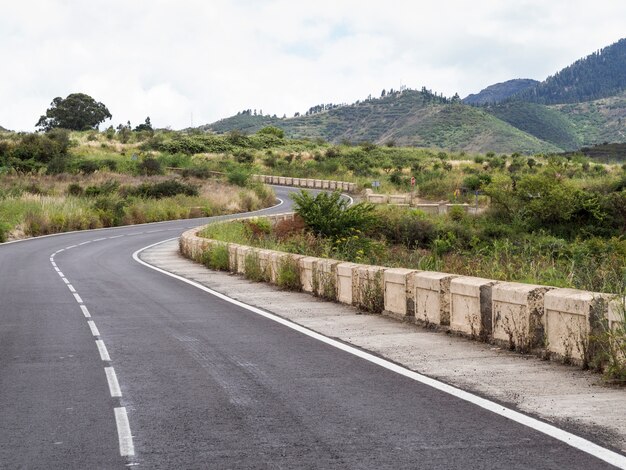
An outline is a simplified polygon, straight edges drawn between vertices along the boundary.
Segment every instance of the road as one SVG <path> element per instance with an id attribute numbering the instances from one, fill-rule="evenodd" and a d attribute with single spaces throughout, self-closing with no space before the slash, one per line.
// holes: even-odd
<path id="1" fill-rule="evenodd" d="M 0 468 L 175 468 L 378 468 L 595 469 L 615 468 L 591 455 L 530 428 L 336 348 L 137 263 L 131 255 L 143 247 L 173 237 L 206 220 L 187 220 L 60 235 L 0 246 Z M 266 213 L 289 210 L 288 188 L 276 188 L 285 204 Z"/>

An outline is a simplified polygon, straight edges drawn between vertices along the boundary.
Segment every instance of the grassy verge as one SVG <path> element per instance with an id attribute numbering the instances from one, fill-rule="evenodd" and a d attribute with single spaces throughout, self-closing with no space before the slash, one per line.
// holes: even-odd
<path id="1" fill-rule="evenodd" d="M 254 210 L 273 205 L 275 198 L 272 191 L 261 185 L 245 188 L 229 185 L 218 181 L 159 177 L 138 177 L 109 173 L 100 173 L 96 175 L 74 177 L 66 175 L 18 177 L 6 176 L 0 180 L 0 241 L 68 231 L 216 215 Z"/>

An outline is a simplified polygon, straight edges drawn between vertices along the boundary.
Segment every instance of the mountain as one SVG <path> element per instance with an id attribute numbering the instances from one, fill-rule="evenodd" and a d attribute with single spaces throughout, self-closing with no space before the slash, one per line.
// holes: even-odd
<path id="1" fill-rule="evenodd" d="M 488 87 L 475 94 L 471 94 L 462 100 L 465 104 L 475 105 L 494 104 L 505 100 L 514 95 L 539 84 L 541 82 L 531 79 L 515 79 L 504 82 L 495 84 Z"/>
<path id="2" fill-rule="evenodd" d="M 5 127 L 0 126 L 0 132 L 10 132 L 9 130 L 4 128 Z"/>
<path id="3" fill-rule="evenodd" d="M 516 79 L 490 86 L 476 94 L 470 95 L 463 100 L 444 98 L 425 89 L 388 93 L 377 99 L 370 99 L 343 106 L 327 105 L 311 107 L 305 115 L 287 119 L 267 116 L 255 116 L 249 111 L 200 127 L 204 130 L 221 133 L 237 129 L 246 132 L 255 132 L 263 127 L 270 125 L 282 128 L 290 138 L 321 138 L 336 143 L 342 141 L 388 143 L 475 152 L 534 153 L 569 151 L 605 143 L 626 141 L 626 38 L 617 42 L 573 63 L 542 82 L 526 79 Z"/>
<path id="4" fill-rule="evenodd" d="M 514 99 L 544 104 L 553 104 L 576 103 L 591 101 L 616 95 L 626 89 L 626 38 L 577 61 L 534 87 L 522 91 L 514 95 Z"/>
<path id="5" fill-rule="evenodd" d="M 255 116 L 243 113 L 201 127 L 202 130 L 222 133 L 237 129 L 246 132 L 255 132 L 263 127 L 270 125 L 283 129 L 289 138 L 321 138 L 336 143 L 346 140 L 353 142 L 367 141 L 382 144 L 392 142 L 398 145 L 407 145 L 423 147 L 436 147 L 458 151 L 481 152 L 489 151 L 510 153 L 514 152 L 531 153 L 559 151 L 559 147 L 523 132 L 482 109 L 466 105 L 457 100 L 449 100 L 423 89 L 422 91 L 410 90 L 390 93 L 378 99 L 370 99 L 343 106 L 288 119 L 265 116 Z"/>

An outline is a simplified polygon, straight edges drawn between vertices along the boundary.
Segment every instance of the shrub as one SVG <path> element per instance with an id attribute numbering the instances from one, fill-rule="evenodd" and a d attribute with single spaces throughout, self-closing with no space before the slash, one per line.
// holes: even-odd
<path id="1" fill-rule="evenodd" d="M 98 185 L 88 186 L 85 190 L 84 194 L 88 197 L 96 197 L 104 195 L 109 195 L 115 193 L 119 190 L 120 185 L 118 181 L 113 180 L 109 180 Z"/>
<path id="2" fill-rule="evenodd" d="M 199 189 L 194 185 L 185 183 L 175 180 L 168 180 L 155 183 L 149 183 L 145 182 L 138 186 L 127 190 L 128 194 L 146 198 L 161 199 L 161 198 L 172 197 L 180 194 L 188 196 L 199 196 Z"/>
<path id="3" fill-rule="evenodd" d="M 152 157 L 145 157 L 143 161 L 139 163 L 138 168 L 141 173 L 148 176 L 152 176 L 156 175 L 163 174 L 162 164 L 156 159 Z"/>
<path id="4" fill-rule="evenodd" d="M 256 252 L 246 255 L 245 260 L 244 276 L 248 279 L 257 282 L 263 282 L 268 280 L 268 276 L 266 270 L 261 267 L 259 256 Z"/>
<path id="5" fill-rule="evenodd" d="M 229 271 L 229 255 L 227 246 L 223 245 L 216 245 L 204 251 L 201 258 L 203 264 L 211 269 L 223 271 Z"/>
<path id="6" fill-rule="evenodd" d="M 78 162 L 77 168 L 81 173 L 85 174 L 89 174 L 93 173 L 98 170 L 99 170 L 99 165 L 97 161 L 91 160 L 82 160 Z"/>
<path id="7" fill-rule="evenodd" d="M 67 190 L 67 194 L 73 196 L 79 196 L 83 195 L 84 191 L 84 190 L 80 184 L 76 183 L 72 183 L 68 186 Z"/>
<path id="8" fill-rule="evenodd" d="M 336 191 L 332 193 L 320 193 L 315 196 L 311 196 L 310 192 L 302 191 L 292 196 L 295 203 L 295 211 L 304 221 L 308 229 L 321 236 L 333 238 L 352 235 L 355 230 L 365 230 L 372 226 L 375 220 L 373 212 L 375 207 L 371 204 L 361 203 L 350 207 L 347 200 L 342 198 L 340 193 Z"/>
<path id="9" fill-rule="evenodd" d="M 245 187 L 247 184 L 250 177 L 251 173 L 250 171 L 244 168 L 238 167 L 239 168 L 234 168 L 227 172 L 227 179 L 230 184 L 234 184 L 238 186 Z"/>
<path id="10" fill-rule="evenodd" d="M 283 257 L 280 261 L 277 273 L 277 285 L 283 289 L 294 291 L 300 291 L 302 287 L 299 268 L 297 260 L 296 260 L 291 257 Z"/>

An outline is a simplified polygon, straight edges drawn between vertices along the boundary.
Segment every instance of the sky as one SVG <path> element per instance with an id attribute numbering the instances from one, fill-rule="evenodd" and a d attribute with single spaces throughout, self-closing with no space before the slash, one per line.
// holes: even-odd
<path id="1" fill-rule="evenodd" d="M 287 117 L 321 103 L 350 103 L 402 85 L 418 89 L 423 86 L 448 96 L 474 94 L 487 86 L 513 78 L 543 79 L 575 61 L 626 36 L 626 3 L 622 0 L 439 0 L 435 1 L 301 0 L 89 0 L 0 0 L 0 127 L 30 132 L 55 97 L 77 92 L 86 93 L 107 106 L 113 117 L 100 128 L 130 121 L 134 127 L 149 116 L 154 126 L 178 129 L 210 123 L 248 108 Z"/>

